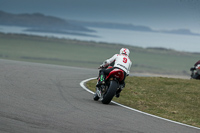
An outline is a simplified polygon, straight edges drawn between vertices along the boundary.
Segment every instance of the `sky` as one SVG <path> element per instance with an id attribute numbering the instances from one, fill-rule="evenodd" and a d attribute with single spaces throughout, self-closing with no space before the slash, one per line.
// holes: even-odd
<path id="1" fill-rule="evenodd" d="M 200 33 L 200 0 L 0 0 L 0 10 L 12 13 L 34 13 L 38 12 L 47 15 L 55 16 L 66 19 L 70 19 L 87 21 L 100 22 L 109 22 L 124 23 L 128 24 L 149 26 L 151 28 L 155 30 L 161 30 L 184 29 L 188 29 L 196 33 Z"/>

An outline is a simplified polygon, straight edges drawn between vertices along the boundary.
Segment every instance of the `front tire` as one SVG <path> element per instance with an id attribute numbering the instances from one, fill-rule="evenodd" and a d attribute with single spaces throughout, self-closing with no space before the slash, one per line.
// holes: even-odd
<path id="1" fill-rule="evenodd" d="M 115 95 L 116 92 L 118 87 L 118 83 L 117 82 L 113 80 L 114 81 L 110 81 L 110 85 L 106 93 L 103 97 L 102 102 L 104 104 L 109 104 Z"/>

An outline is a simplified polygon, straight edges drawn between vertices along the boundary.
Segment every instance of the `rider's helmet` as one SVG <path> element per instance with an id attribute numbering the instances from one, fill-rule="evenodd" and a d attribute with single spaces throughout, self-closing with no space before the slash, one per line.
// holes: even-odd
<path id="1" fill-rule="evenodd" d="M 128 57 L 130 53 L 129 49 L 125 48 L 123 48 L 120 50 L 120 54 L 126 54 Z"/>

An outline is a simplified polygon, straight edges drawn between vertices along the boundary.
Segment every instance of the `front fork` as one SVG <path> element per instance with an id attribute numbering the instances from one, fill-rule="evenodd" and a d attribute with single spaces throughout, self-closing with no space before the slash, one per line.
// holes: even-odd
<path id="1" fill-rule="evenodd" d="M 96 87 L 96 94 L 97 94 L 99 98 L 103 98 L 103 95 L 106 91 L 106 86 L 104 85 L 99 86 L 101 87 Z"/>

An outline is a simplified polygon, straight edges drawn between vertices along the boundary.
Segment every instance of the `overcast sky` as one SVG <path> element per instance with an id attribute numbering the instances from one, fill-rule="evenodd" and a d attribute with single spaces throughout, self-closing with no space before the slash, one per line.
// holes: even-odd
<path id="1" fill-rule="evenodd" d="M 107 22 L 128 23 L 136 25 L 143 25 L 151 27 L 153 29 L 160 30 L 164 29 L 168 30 L 181 28 L 188 29 L 196 33 L 200 33 L 200 0 L 0 0 L 0 10 L 12 13 L 32 13 L 39 12 L 48 15 L 57 16 L 66 19 L 85 20 L 83 21 Z"/>

